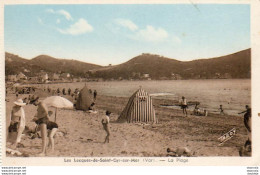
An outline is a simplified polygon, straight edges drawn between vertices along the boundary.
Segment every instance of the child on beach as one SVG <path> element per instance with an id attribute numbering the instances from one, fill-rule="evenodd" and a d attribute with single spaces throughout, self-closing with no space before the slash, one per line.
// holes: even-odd
<path id="1" fill-rule="evenodd" d="M 222 107 L 222 105 L 220 105 L 219 112 L 220 110 L 220 115 L 225 115 L 224 111 Z"/>
<path id="2" fill-rule="evenodd" d="M 111 113 L 110 111 L 106 111 L 106 115 L 102 120 L 101 122 L 105 131 L 106 131 L 107 135 L 105 138 L 104 144 L 105 143 L 107 143 L 105 142 L 109 143 L 110 130 L 109 125 L 109 117 Z"/>

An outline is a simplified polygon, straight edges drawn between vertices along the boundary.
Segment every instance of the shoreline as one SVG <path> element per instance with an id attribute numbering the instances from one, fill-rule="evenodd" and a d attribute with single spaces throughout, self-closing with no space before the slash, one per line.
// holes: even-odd
<path id="1" fill-rule="evenodd" d="M 145 81 L 130 81 L 98 82 L 89 82 L 65 83 L 47 84 L 43 84 L 33 85 L 41 89 L 45 88 L 46 89 L 49 87 L 54 90 L 58 88 L 63 89 L 64 87 L 68 90 L 69 86 L 72 90 L 76 88 L 81 89 L 86 84 L 91 90 L 96 89 L 99 95 L 113 96 L 120 97 L 125 97 L 129 98 L 141 85 L 154 99 L 175 100 L 176 102 L 171 101 L 166 105 L 172 105 L 179 101 L 182 96 L 185 96 L 188 102 L 192 102 L 199 101 L 200 103 L 199 108 L 203 108 L 210 112 L 214 111 L 218 111 L 220 105 L 222 105 L 225 113 L 235 115 L 240 112 L 244 110 L 245 105 L 251 105 L 251 80 L 239 79 L 230 81 L 222 80 L 202 80 L 204 81 L 196 80 L 186 80 L 177 81 L 179 80 Z"/>

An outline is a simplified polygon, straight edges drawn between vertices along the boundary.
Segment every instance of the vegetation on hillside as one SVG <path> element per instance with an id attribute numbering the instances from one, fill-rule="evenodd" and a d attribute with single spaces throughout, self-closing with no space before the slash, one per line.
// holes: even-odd
<path id="1" fill-rule="evenodd" d="M 251 49 L 247 49 L 236 53 L 220 57 L 205 59 L 201 59 L 190 61 L 180 61 L 164 57 L 158 55 L 146 54 L 139 55 L 124 63 L 119 65 L 104 67 L 98 65 L 86 63 L 74 60 L 58 59 L 45 55 L 38 56 L 30 60 L 24 59 L 16 55 L 6 53 L 5 64 L 5 71 L 6 75 L 19 74 L 17 73 L 22 72 L 28 76 L 34 76 L 41 71 L 49 73 L 69 73 L 76 77 L 101 78 L 106 80 L 117 79 L 201 79 L 224 78 L 251 78 Z"/>

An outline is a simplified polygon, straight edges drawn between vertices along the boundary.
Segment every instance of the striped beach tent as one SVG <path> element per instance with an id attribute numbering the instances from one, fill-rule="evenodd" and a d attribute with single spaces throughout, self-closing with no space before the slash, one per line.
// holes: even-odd
<path id="1" fill-rule="evenodd" d="M 120 115 L 118 119 L 118 121 L 127 121 L 128 123 L 133 122 L 153 123 L 157 123 L 156 117 L 155 115 L 155 111 L 152 103 L 152 99 L 150 95 L 145 91 L 141 88 L 140 88 L 131 96 L 126 106 L 123 111 Z"/>

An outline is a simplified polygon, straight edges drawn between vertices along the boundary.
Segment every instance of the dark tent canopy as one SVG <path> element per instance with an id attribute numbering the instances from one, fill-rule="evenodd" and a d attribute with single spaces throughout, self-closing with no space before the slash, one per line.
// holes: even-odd
<path id="1" fill-rule="evenodd" d="M 79 110 L 84 110 L 84 111 L 88 110 L 91 105 L 92 101 L 93 101 L 92 96 L 90 89 L 87 88 L 87 86 L 84 86 L 84 88 L 80 90 L 79 96 L 78 96 L 76 104 L 76 109 Z"/>

